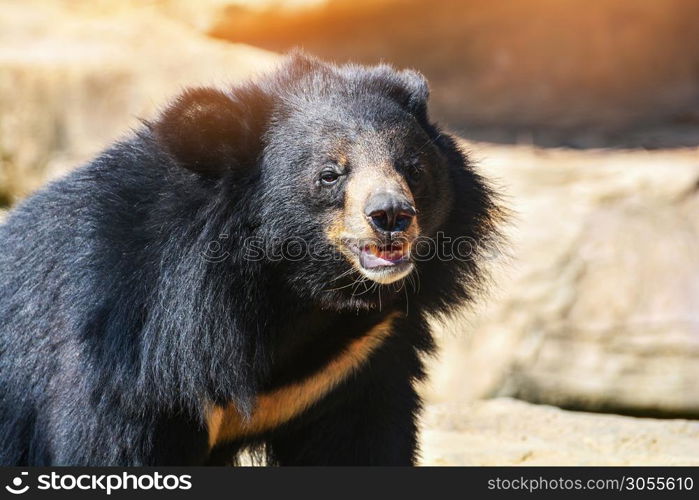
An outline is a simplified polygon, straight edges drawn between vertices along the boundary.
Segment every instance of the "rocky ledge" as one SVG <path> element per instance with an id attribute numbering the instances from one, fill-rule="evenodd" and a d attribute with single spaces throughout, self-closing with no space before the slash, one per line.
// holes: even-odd
<path id="1" fill-rule="evenodd" d="M 497 399 L 461 404 L 448 403 L 428 405 L 422 419 L 422 465 L 699 465 L 699 421 L 645 419 L 613 415 L 566 411 L 550 406 L 532 404 L 508 398 Z"/>

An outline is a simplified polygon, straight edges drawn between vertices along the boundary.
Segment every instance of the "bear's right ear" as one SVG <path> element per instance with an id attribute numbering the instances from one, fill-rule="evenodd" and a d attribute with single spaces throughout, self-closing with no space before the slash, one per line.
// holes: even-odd
<path id="1" fill-rule="evenodd" d="M 267 125 L 269 112 L 269 103 L 259 90 L 244 87 L 236 90 L 230 95 L 214 88 L 196 88 L 187 90 L 172 103 L 150 127 L 158 143 L 182 166 L 197 173 L 208 176 L 217 177 L 229 170 L 238 170 L 253 168 L 262 149 L 262 136 Z"/>

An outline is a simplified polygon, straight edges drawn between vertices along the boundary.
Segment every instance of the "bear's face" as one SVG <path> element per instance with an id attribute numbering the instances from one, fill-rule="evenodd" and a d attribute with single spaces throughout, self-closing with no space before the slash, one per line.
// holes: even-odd
<path id="1" fill-rule="evenodd" d="M 489 191 L 452 140 L 427 119 L 428 86 L 424 78 L 414 71 L 397 71 L 389 67 L 334 66 L 302 56 L 295 56 L 268 78 L 224 92 L 212 89 L 187 90 L 150 128 L 158 145 L 179 164 L 218 190 L 231 198 L 226 204 L 254 238 L 261 238 L 264 252 L 255 256 L 275 269 L 272 274 L 293 290 L 296 296 L 332 309 L 373 309 L 420 290 L 418 281 L 436 309 L 451 301 L 468 296 L 467 286 L 478 274 L 474 261 L 444 259 L 434 253 L 422 262 L 415 258 L 416 245 L 424 239 L 468 237 L 477 242 L 492 233 L 494 208 Z M 429 284 L 419 277 L 429 275 Z M 412 282 L 412 293 L 405 282 Z"/>
<path id="2" fill-rule="evenodd" d="M 332 95 L 318 98 L 309 106 L 300 104 L 286 114 L 270 131 L 263 166 L 263 179 L 269 186 L 269 200 L 297 217 L 287 219 L 286 223 L 294 235 L 305 235 L 311 227 L 317 232 L 310 239 L 317 249 L 325 242 L 332 247 L 324 255 L 337 251 L 362 276 L 383 286 L 403 279 L 415 269 L 410 250 L 419 236 L 433 236 L 443 223 L 452 200 L 447 161 L 413 115 L 388 96 L 376 95 Z M 346 271 L 345 266 L 338 265 L 336 276 Z"/>

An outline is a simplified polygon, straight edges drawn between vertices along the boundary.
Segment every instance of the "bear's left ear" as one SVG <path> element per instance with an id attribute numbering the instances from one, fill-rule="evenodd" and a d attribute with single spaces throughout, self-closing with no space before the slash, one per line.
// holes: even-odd
<path id="1" fill-rule="evenodd" d="M 240 170 L 253 168 L 262 149 L 262 139 L 267 123 L 269 112 L 268 100 L 261 93 L 253 88 L 240 88 L 229 94 L 213 88 L 193 88 L 185 91 L 167 108 L 155 122 L 150 124 L 152 132 L 160 145 L 183 167 L 200 174 L 213 177 L 219 176 L 229 170 Z"/>
<path id="2" fill-rule="evenodd" d="M 429 86 L 425 77 L 419 72 L 412 70 L 404 70 L 397 73 L 405 90 L 403 98 L 406 107 L 420 118 L 426 117 L 427 111 L 427 104 L 429 97 Z"/>
<path id="3" fill-rule="evenodd" d="M 364 84 L 375 91 L 388 97 L 406 109 L 421 121 L 427 120 L 427 104 L 429 96 L 429 88 L 426 78 L 420 73 L 413 70 L 407 70 L 397 71 L 389 65 L 381 65 L 370 69 L 365 74 Z"/>

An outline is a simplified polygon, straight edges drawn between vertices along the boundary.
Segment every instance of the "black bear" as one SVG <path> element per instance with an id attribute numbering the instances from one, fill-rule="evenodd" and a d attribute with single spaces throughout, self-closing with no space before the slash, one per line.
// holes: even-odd
<path id="1" fill-rule="evenodd" d="M 420 73 L 382 66 L 333 65 L 296 53 L 270 74 L 229 89 L 197 88 L 185 91 L 159 115 L 82 167 L 31 196 L 11 212 L 0 233 L 0 463 L 4 465 L 185 465 L 234 463 L 241 450 L 254 448 L 271 464 L 361 464 L 408 465 L 416 462 L 416 419 L 421 403 L 413 384 L 424 376 L 421 356 L 434 348 L 427 317 L 443 314 L 472 297 L 482 279 L 480 251 L 497 232 L 498 209 L 494 194 L 450 137 L 427 118 L 428 85 Z M 443 255 L 446 242 L 469 241 L 470 255 Z"/>

